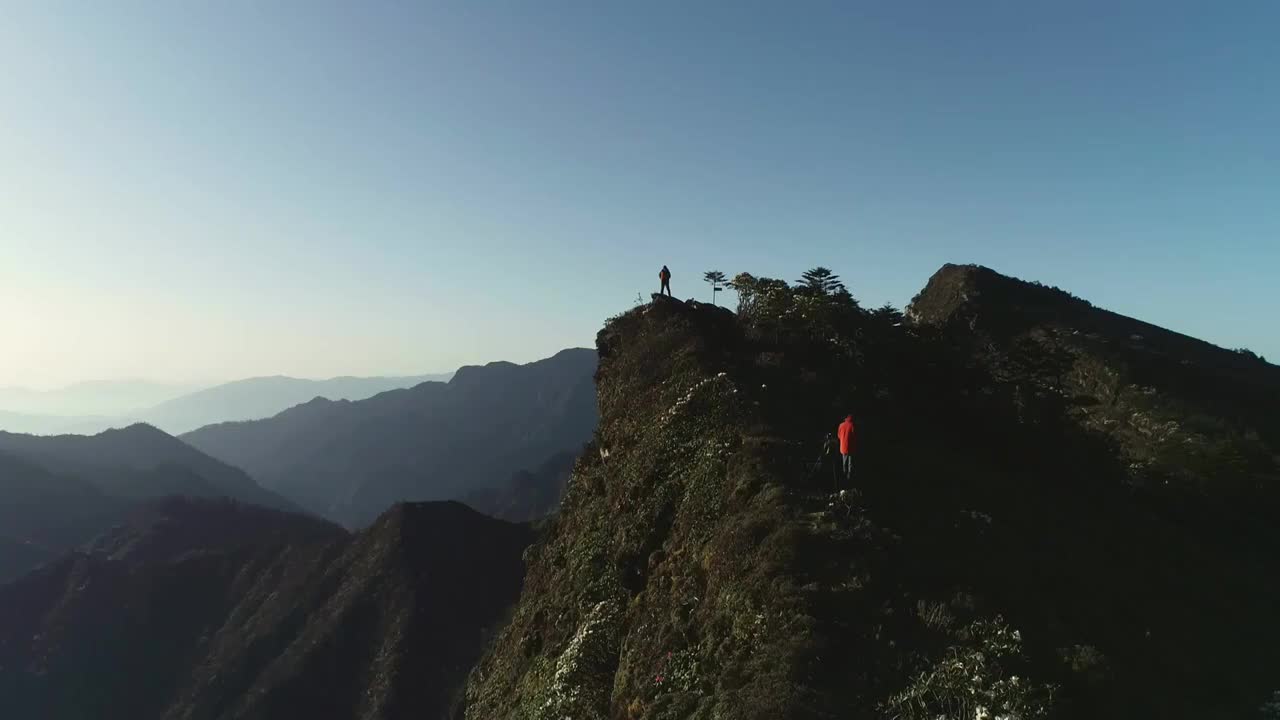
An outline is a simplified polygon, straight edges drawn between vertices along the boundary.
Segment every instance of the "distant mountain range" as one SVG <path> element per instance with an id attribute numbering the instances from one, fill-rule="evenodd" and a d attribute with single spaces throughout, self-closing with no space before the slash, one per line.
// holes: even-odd
<path id="1" fill-rule="evenodd" d="M 281 376 L 253 378 L 229 383 L 178 397 L 139 413 L 139 419 L 176 435 L 215 423 L 267 418 L 296 405 L 321 397 L 331 400 L 360 400 L 391 390 L 410 387 L 425 382 L 446 382 L 452 377 L 452 373 L 430 375 L 393 377 L 339 377 L 326 380 L 310 380 Z"/>
<path id="2" fill-rule="evenodd" d="M 46 437 L 0 432 L 0 559 L 0 582 L 39 561 L 83 543 L 108 528 L 139 501 L 171 495 L 232 498 L 249 503 L 287 510 L 297 509 L 295 504 L 257 485 L 246 473 L 219 461 L 150 426 L 136 425 L 91 436 L 62 436 Z"/>
<path id="3" fill-rule="evenodd" d="M 0 428 L 12 432 L 47 435 L 60 434 L 90 434 L 143 422 L 174 434 L 185 432 L 213 423 L 264 418 L 317 397 L 339 400 L 360 400 L 388 390 L 408 387 L 424 382 L 445 382 L 453 373 L 427 375 L 390 377 L 338 377 L 325 380 L 313 380 L 279 376 L 249 378 L 195 391 L 185 387 L 135 382 L 105 382 L 83 383 L 59 390 L 37 391 L 20 388 L 0 388 Z"/>
<path id="4" fill-rule="evenodd" d="M 157 383 L 138 380 L 88 381 L 49 390 L 37 390 L 20 387 L 0 387 L 0 411 L 23 415 L 56 417 L 119 416 L 143 408 L 150 407 L 196 389 L 194 386 Z"/>
<path id="5" fill-rule="evenodd" d="M 143 424 L 136 424 L 123 429 L 110 430 L 93 436 L 32 436 L 0 432 L 0 453 L 10 454 L 53 474 L 89 485 L 101 492 L 124 498 L 146 498 L 172 494 L 225 495 L 256 504 L 285 509 L 296 509 L 290 502 L 262 488 L 243 471 L 212 458 L 156 428 Z"/>
<path id="6" fill-rule="evenodd" d="M 114 525 L 140 502 L 165 496 L 223 497 L 285 511 L 305 508 L 351 527 L 365 525 L 398 500 L 445 500 L 481 490 L 471 501 L 490 515 L 516 520 L 541 518 L 555 508 L 575 454 L 590 437 L 596 422 L 593 380 L 595 351 L 571 350 L 526 366 L 502 363 L 464 368 L 447 382 L 426 380 L 408 388 L 381 390 L 423 378 L 340 378 L 324 381 L 257 377 L 168 400 L 147 413 L 173 426 L 193 425 L 203 416 L 269 413 L 278 405 L 306 399 L 269 419 L 213 424 L 184 436 L 186 442 L 140 422 L 94 434 L 31 435 L 0 431 L 0 583 L 82 544 Z M 361 400 L 329 400 L 316 393 L 356 396 L 377 393 Z"/>
<path id="7" fill-rule="evenodd" d="M 519 470 L 539 467 L 558 452 L 577 452 L 590 438 L 597 422 L 593 380 L 597 357 L 593 349 L 573 349 L 525 366 L 502 362 L 460 369 L 448 383 L 424 383 L 353 402 L 318 398 L 263 420 L 212 425 L 181 436 L 183 440 L 208 454 L 245 470 L 265 486 L 324 516 L 353 528 L 366 524 L 395 502 L 454 498 L 476 489 L 502 486 Z"/>
<path id="8" fill-rule="evenodd" d="M 6 718 L 72 720 L 330 718 L 446 718 L 470 667 L 520 588 L 523 574 L 522 553 L 533 537 L 528 528 L 488 518 L 455 503 L 394 506 L 365 532 L 353 535 L 320 520 L 221 501 L 166 500 L 142 507 L 85 552 L 75 552 L 0 589 L 0 693 Z"/>

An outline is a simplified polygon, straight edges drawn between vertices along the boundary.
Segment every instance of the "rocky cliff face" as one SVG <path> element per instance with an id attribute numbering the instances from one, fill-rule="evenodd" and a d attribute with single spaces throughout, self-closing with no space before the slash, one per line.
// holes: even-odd
<path id="1" fill-rule="evenodd" d="M 946 268 L 912 306 L 908 324 L 891 311 L 864 312 L 846 299 L 747 276 L 742 313 L 662 299 L 612 320 L 598 336 L 600 424 L 595 443 L 576 466 L 560 511 L 532 551 L 525 588 L 510 623 L 472 673 L 465 698 L 467 718 L 1179 717 L 1249 716 L 1271 697 L 1280 656 L 1280 624 L 1271 617 L 1280 589 L 1271 565 L 1280 537 L 1259 508 L 1276 497 L 1276 466 L 1251 455 L 1246 468 L 1199 467 L 1130 437 L 1149 421 L 1135 418 L 1123 433 L 1100 412 L 1116 396 L 1161 396 L 1160 411 L 1189 413 L 1193 398 L 1236 397 L 1239 381 L 1266 393 L 1275 368 L 1243 366 L 1232 353 L 1103 312 L 1056 292 L 978 270 Z M 848 411 L 859 421 L 856 480 L 838 491 L 821 441 Z M 1197 431 L 1211 443 L 1254 437 L 1267 450 L 1265 402 L 1258 413 L 1223 413 Z M 1149 392 L 1148 377 L 1190 366 L 1205 385 L 1194 394 Z M 1096 346 L 1129 348 L 1134 342 L 1159 359 L 1120 367 Z M 1092 379 L 1106 371 L 1133 373 L 1109 384 Z M 1169 471 L 1187 471 L 1177 493 Z M 1088 343 L 1044 341 L 1082 334 Z"/>

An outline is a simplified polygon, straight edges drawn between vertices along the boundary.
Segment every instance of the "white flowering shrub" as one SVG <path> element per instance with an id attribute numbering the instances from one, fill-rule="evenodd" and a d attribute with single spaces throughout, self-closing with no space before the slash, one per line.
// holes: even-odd
<path id="1" fill-rule="evenodd" d="M 701 680 L 700 662 L 695 651 L 691 649 L 684 649 L 676 652 L 668 652 L 661 662 L 654 678 L 654 685 L 665 691 L 674 692 L 688 692 L 697 689 Z"/>
<path id="2" fill-rule="evenodd" d="M 1015 674 L 1006 673 L 1006 666 L 1022 658 L 1021 636 L 998 617 L 993 620 L 976 621 L 962 628 L 956 635 L 960 643 L 949 648 L 941 660 L 916 675 L 908 687 L 888 699 L 882 706 L 888 717 L 898 720 L 1026 720 L 1048 716 L 1054 693 L 1054 686 L 1032 682 Z"/>
<path id="3" fill-rule="evenodd" d="M 1260 709 L 1260 713 L 1263 720 L 1280 720 L 1280 690 L 1273 692 L 1271 699 L 1262 705 Z"/>
<path id="4" fill-rule="evenodd" d="M 537 710 L 538 720 L 587 720 L 604 717 L 607 712 L 613 668 L 616 664 L 621 622 L 621 611 L 615 602 L 601 601 L 592 608 L 567 646 L 556 661 L 554 673 L 544 698 Z"/>

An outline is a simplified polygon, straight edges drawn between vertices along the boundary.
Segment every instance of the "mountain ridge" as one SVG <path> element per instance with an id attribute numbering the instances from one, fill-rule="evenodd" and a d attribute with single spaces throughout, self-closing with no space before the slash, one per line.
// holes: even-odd
<path id="1" fill-rule="evenodd" d="M 77 547 L 125 517 L 132 506 L 149 499 L 171 495 L 226 497 L 279 509 L 296 510 L 294 503 L 260 486 L 244 472 L 208 456 L 151 426 L 139 424 L 94 435 L 35 436 L 0 432 L 0 536 L 39 553 L 23 553 L 33 565 L 10 562 L 0 577 L 0 583 L 59 553 Z"/>
<path id="2" fill-rule="evenodd" d="M 965 338 L 969 351 L 980 355 L 997 375 L 1027 365 L 1033 377 L 1027 388 L 1040 393 L 1070 393 L 1074 417 L 1084 425 L 1117 441 L 1131 461 L 1160 471 L 1163 479 L 1181 486 L 1204 485 L 1212 473 L 1218 482 L 1231 481 L 1242 493 L 1257 475 L 1276 471 L 1271 449 L 1280 444 L 1280 368 L 1252 355 L 1228 349 L 1121 314 L 1099 308 L 1064 291 L 1011 278 L 979 266 L 945 266 L 934 275 L 906 312 L 918 326 L 939 328 Z M 1004 354 L 980 352 L 980 345 L 1006 346 Z"/>
<path id="3" fill-rule="evenodd" d="M 993 293 L 998 297 L 1018 292 L 1031 301 L 1029 311 L 1053 309 L 1060 322 L 1096 316 L 1090 325 L 1127 324 L 1156 336 L 1167 335 L 1186 345 L 1207 352 L 1234 352 L 1214 359 L 1219 363 L 1236 364 L 1247 367 L 1267 363 L 1262 359 L 1245 355 L 1238 350 L 1229 349 L 1166 327 L 1097 306 L 1062 289 L 1004 275 L 986 266 L 947 264 L 938 270 L 908 305 L 904 313 L 913 322 L 932 324 L 945 324 L 959 319 L 979 325 L 976 309 L 981 306 L 984 293 Z"/>
<path id="4" fill-rule="evenodd" d="M 940 282 L 917 298 L 907 324 L 892 308 L 867 312 L 840 294 L 739 274 L 739 313 L 660 297 L 609 322 L 598 336 L 601 422 L 595 443 L 579 458 L 559 511 L 530 552 L 526 584 L 510 622 L 474 670 L 466 692 L 465 718 L 609 717 L 646 719 L 883 716 L 914 720 L 942 717 L 1242 717 L 1271 700 L 1280 632 L 1270 610 L 1280 599 L 1280 583 L 1268 569 L 1280 543 L 1273 521 L 1280 480 L 1270 436 L 1249 426 L 1275 416 L 1223 404 L 1192 407 L 1216 383 L 1234 397 L 1237 358 L 1209 353 L 1203 388 L 1158 382 L 1190 372 L 1164 338 L 1134 342 L 1126 325 L 1077 306 L 1066 313 L 1032 284 L 1004 278 L 981 304 L 968 304 L 946 268 Z M 853 484 L 841 492 L 821 439 L 852 409 L 860 429 Z M 1072 326 L 1079 312 L 1100 324 L 1096 339 Z M 1250 381 L 1270 388 L 1270 369 Z"/>
<path id="5" fill-rule="evenodd" d="M 487 518 L 455 503 L 398 504 L 358 535 L 296 515 L 279 527 L 280 514 L 213 500 L 157 504 L 127 535 L 134 550 L 121 556 L 103 552 L 73 553 L 9 585 L 0 586 L 0 690 L 8 714 L 20 720 L 46 718 L 101 720 L 152 717 L 168 720 L 305 717 L 444 717 L 485 633 L 517 591 L 523 571 L 520 556 L 529 538 L 528 528 Z M 215 532 L 188 534 L 175 546 L 172 531 L 195 523 Z M 450 545 L 460 537 L 470 540 L 468 559 L 459 558 Z M 238 536 L 247 514 L 272 522 L 250 524 L 250 537 Z"/>
<path id="6" fill-rule="evenodd" d="M 447 384 L 429 383 L 385 392 L 360 401 L 314 400 L 264 420 L 212 425 L 183 435 L 182 439 L 207 453 L 246 470 L 264 484 L 313 511 L 353 528 L 368 522 L 393 501 L 447 499 L 464 493 L 468 487 L 498 485 L 518 470 L 533 467 L 558 451 L 577 450 L 589 439 L 597 418 L 591 377 L 595 367 L 594 350 L 571 349 L 526 365 L 499 363 L 461 368 Z"/>
<path id="7" fill-rule="evenodd" d="M 127 494 L 131 492 L 124 484 L 139 471 L 151 471 L 177 467 L 187 468 L 209 484 L 210 489 L 244 500 L 273 507 L 296 509 L 292 503 L 262 488 L 241 469 L 223 463 L 146 423 L 135 423 L 124 428 L 110 429 L 91 436 L 71 435 L 41 436 L 24 435 L 0 431 L 0 451 L 24 458 L 53 472 L 72 476 L 96 472 L 94 484 L 104 491 Z"/>
<path id="8" fill-rule="evenodd" d="M 368 377 L 342 376 L 319 380 L 300 379 L 287 376 L 263 376 L 229 382 L 167 401 L 139 413 L 141 417 L 176 434 L 188 432 L 213 423 L 267 418 L 291 407 L 319 397 L 334 400 L 358 400 L 391 390 L 414 386 L 422 383 L 447 381 L 453 373 L 416 376 L 384 376 Z"/>

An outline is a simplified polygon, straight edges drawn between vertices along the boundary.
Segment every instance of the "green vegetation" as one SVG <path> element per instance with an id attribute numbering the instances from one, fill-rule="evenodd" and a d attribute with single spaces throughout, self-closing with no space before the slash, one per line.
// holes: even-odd
<path id="1" fill-rule="evenodd" d="M 1271 697 L 1280 660 L 1279 581 L 1269 570 L 1280 539 L 1268 519 L 1275 508 L 1275 438 L 1266 416 L 1238 403 L 1227 411 L 1167 379 L 1180 377 L 1182 342 L 1049 288 L 978 283 L 972 269 L 945 270 L 903 315 L 891 306 L 865 312 L 830 273 L 817 267 L 798 286 L 741 272 L 730 283 L 739 296 L 738 312 L 662 298 L 611 320 L 597 337 L 600 424 L 593 447 L 577 463 L 560 511 L 528 555 L 527 582 L 512 619 L 473 673 L 466 692 L 467 718 L 836 718 L 1235 717 L 1255 714 Z M 847 411 L 855 413 L 861 430 L 856 492 L 830 493 L 830 469 L 811 470 L 822 439 Z M 1198 368 L 1216 367 L 1236 354 L 1187 344 Z M 1280 379 L 1248 376 L 1265 400 Z M 1234 394 L 1229 378 L 1213 375 L 1200 383 Z"/>
<path id="2" fill-rule="evenodd" d="M 1267 362 L 1265 357 L 1258 354 L 1247 348 L 1236 348 L 1235 352 L 1252 360 L 1262 363 Z"/>
<path id="3" fill-rule="evenodd" d="M 797 290 L 802 293 L 826 296 L 838 296 L 842 299 L 846 299 L 849 293 L 837 275 L 827 268 L 819 266 L 804 272 L 797 284 Z"/>
<path id="4" fill-rule="evenodd" d="M 935 720 L 939 718 L 1044 718 L 1053 706 L 1054 686 L 1029 682 L 1014 674 L 1007 674 L 1006 668 L 1023 660 L 1021 635 L 998 619 L 973 622 L 955 632 L 957 644 L 950 647 L 945 656 L 933 666 L 917 674 L 907 688 L 889 698 L 882 707 L 889 716 L 906 720 Z"/>

